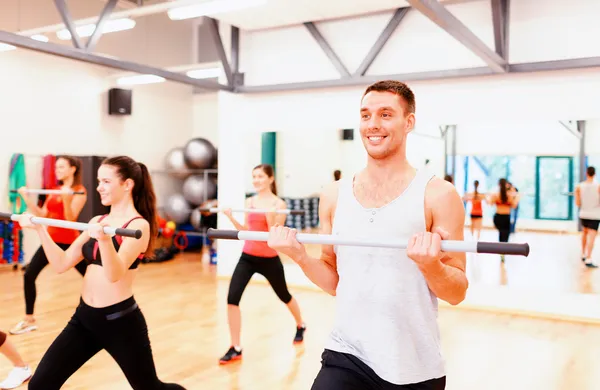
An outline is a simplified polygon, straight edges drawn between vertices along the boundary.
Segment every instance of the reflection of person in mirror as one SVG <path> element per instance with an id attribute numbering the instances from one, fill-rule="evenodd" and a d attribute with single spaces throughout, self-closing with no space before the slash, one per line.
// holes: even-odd
<path id="1" fill-rule="evenodd" d="M 589 166 L 586 173 L 586 180 L 578 184 L 575 189 L 575 200 L 576 204 L 579 209 L 579 216 L 582 227 L 581 243 L 582 247 L 582 260 L 587 267 L 594 268 L 599 267 L 592 261 L 592 253 L 600 221 L 600 184 L 595 181 L 595 167 Z"/>
<path id="2" fill-rule="evenodd" d="M 334 181 L 339 181 L 341 178 L 341 170 L 335 170 L 333 174 L 334 176 Z"/>
<path id="3" fill-rule="evenodd" d="M 202 229 L 207 229 L 211 228 L 216 229 L 217 225 L 218 214 L 207 211 L 201 212 L 200 227 Z M 216 249 L 213 240 L 207 236 L 204 236 L 204 245 L 206 245 L 211 264 L 216 264 Z M 210 199 L 201 204 L 199 208 L 218 208 L 218 203 L 217 199 Z"/>

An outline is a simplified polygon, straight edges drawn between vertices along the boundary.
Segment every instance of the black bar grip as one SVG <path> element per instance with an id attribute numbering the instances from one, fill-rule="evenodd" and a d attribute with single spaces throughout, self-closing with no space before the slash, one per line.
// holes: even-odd
<path id="1" fill-rule="evenodd" d="M 11 218 L 13 214 L 11 213 L 0 212 L 0 219 L 7 220 L 11 220 Z"/>
<path id="2" fill-rule="evenodd" d="M 530 251 L 529 243 L 513 243 L 491 242 L 477 242 L 477 253 L 499 254 L 514 255 L 521 255 L 527 257 Z"/>
<path id="3" fill-rule="evenodd" d="M 304 210 L 291 210 L 290 213 L 290 215 L 303 215 L 307 212 Z"/>
<path id="4" fill-rule="evenodd" d="M 238 240 L 238 233 L 240 233 L 236 230 L 223 230 L 219 229 L 209 228 L 207 231 L 207 237 L 210 238 L 221 239 Z"/>
<path id="5" fill-rule="evenodd" d="M 201 212 L 209 212 L 211 211 L 210 208 L 196 208 Z"/>
<path id="6" fill-rule="evenodd" d="M 142 231 L 140 230 L 118 228 L 115 230 L 115 234 L 117 235 L 139 239 L 142 237 Z"/>

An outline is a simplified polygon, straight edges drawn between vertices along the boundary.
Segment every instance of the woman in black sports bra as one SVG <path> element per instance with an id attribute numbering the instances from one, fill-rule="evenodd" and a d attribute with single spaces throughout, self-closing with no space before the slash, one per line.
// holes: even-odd
<path id="1" fill-rule="evenodd" d="M 149 339 L 146 321 L 133 296 L 132 286 L 140 259 L 153 252 L 153 247 L 158 228 L 156 221 L 156 204 L 152 181 L 145 165 L 125 156 L 105 159 L 98 170 L 98 190 L 103 205 L 110 206 L 109 214 L 92 218 L 88 230 L 83 232 L 66 250 L 61 249 L 48 234 L 45 226 L 31 224 L 30 214 L 22 214 L 18 221 L 23 228 L 31 228 L 37 231 L 50 264 L 59 273 L 66 272 L 84 258 L 89 264 L 85 274 L 80 303 L 71 319 L 46 352 L 29 384 L 29 389 L 58 390 L 87 361 L 102 350 L 106 350 L 119 365 L 134 390 L 185 389 L 180 385 L 162 383 L 157 376 Z M 119 226 L 142 230 L 141 240 L 119 236 L 111 237 L 103 233 L 102 226 Z"/>

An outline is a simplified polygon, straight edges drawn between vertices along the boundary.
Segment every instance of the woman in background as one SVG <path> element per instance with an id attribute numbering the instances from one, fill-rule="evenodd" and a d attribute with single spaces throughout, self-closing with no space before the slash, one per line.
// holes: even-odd
<path id="1" fill-rule="evenodd" d="M 470 227 L 471 235 L 478 241 L 480 238 L 482 223 L 483 215 L 483 211 L 482 204 L 485 199 L 485 194 L 478 193 L 479 181 L 475 179 L 474 183 L 474 191 L 466 194 L 463 196 L 463 200 L 467 202 L 471 202 L 471 210 L 470 214 L 471 222 Z"/>
<path id="2" fill-rule="evenodd" d="M 26 365 L 22 358 L 11 341 L 7 339 L 7 335 L 0 331 L 0 353 L 10 360 L 14 368 L 10 372 L 5 380 L 0 383 L 0 389 L 5 390 L 10 389 L 14 389 L 20 386 L 30 378 L 32 374 L 30 367 Z"/>
<path id="3" fill-rule="evenodd" d="M 244 290 L 255 272 L 264 276 L 268 281 L 281 301 L 285 303 L 296 321 L 296 331 L 294 339 L 294 343 L 302 342 L 304 333 L 306 329 L 302 319 L 299 306 L 288 290 L 285 278 L 284 268 L 277 252 L 268 246 L 267 242 L 253 241 L 245 241 L 241 256 L 232 276 L 228 294 L 228 316 L 231 340 L 231 346 L 224 356 L 220 358 L 220 364 L 225 364 L 242 358 L 242 350 L 240 341 L 241 325 L 241 315 L 239 305 Z M 257 194 L 246 199 L 246 208 L 269 209 L 287 209 L 285 201 L 277 196 L 273 166 L 266 164 L 262 164 L 255 167 L 252 172 L 253 184 Z M 237 221 L 232 215 L 231 210 L 225 210 L 224 213 L 238 230 L 263 231 L 268 232 L 271 226 L 278 224 L 283 225 L 287 219 L 287 214 L 265 213 L 247 213 L 243 224 Z"/>
<path id="4" fill-rule="evenodd" d="M 55 164 L 55 174 L 59 184 L 55 189 L 64 190 L 64 194 L 49 194 L 41 208 L 35 200 L 28 196 L 26 186 L 17 190 L 26 203 L 28 212 L 35 216 L 76 222 L 87 200 L 86 190 L 82 183 L 82 164 L 78 158 L 71 156 L 57 156 Z M 26 313 L 24 319 L 9 331 L 12 335 L 18 335 L 38 329 L 34 315 L 34 308 L 37 296 L 36 281 L 40 273 L 49 263 L 41 245 L 32 257 L 24 272 L 24 292 Z M 79 235 L 79 231 L 55 227 L 48 227 L 48 233 L 52 239 L 61 249 L 66 250 L 75 240 Z M 82 261 L 74 267 L 82 276 L 85 274 L 87 265 Z M 83 192 L 83 194 L 72 195 L 68 192 Z"/>
<path id="5" fill-rule="evenodd" d="M 494 216 L 494 224 L 499 233 L 499 242 L 508 242 L 510 234 L 510 222 L 511 211 L 519 202 L 516 192 L 509 191 L 509 187 L 506 179 L 502 178 L 498 181 L 499 189 L 497 193 L 494 193 L 489 196 L 488 203 L 496 206 L 496 212 Z M 504 254 L 500 257 L 504 262 Z"/>

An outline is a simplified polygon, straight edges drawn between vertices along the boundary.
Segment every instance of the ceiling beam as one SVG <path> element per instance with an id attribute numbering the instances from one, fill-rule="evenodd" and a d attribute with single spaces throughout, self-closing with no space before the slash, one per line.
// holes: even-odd
<path id="1" fill-rule="evenodd" d="M 229 86 L 223 85 L 217 82 L 213 81 L 192 78 L 184 74 L 174 72 L 159 68 L 137 63 L 115 59 L 91 53 L 65 45 L 48 42 L 43 42 L 13 33 L 0 30 L 0 41 L 14 46 L 39 52 L 83 62 L 142 74 L 151 74 L 165 78 L 167 80 L 203 88 L 210 90 L 233 90 Z"/>
<path id="2" fill-rule="evenodd" d="M 79 36 L 77 32 L 75 24 L 67 7 L 65 0 L 54 0 L 55 5 L 63 21 L 63 22 L 70 34 L 73 45 L 75 48 L 80 49 L 84 47 Z"/>
<path id="3" fill-rule="evenodd" d="M 88 41 L 86 46 L 86 50 L 90 52 L 94 51 L 95 47 L 99 40 L 102 35 L 104 26 L 110 15 L 117 4 L 117 0 L 108 0 L 100 15 L 96 24 L 93 32 Z"/>
<path id="4" fill-rule="evenodd" d="M 441 4 L 435 0 L 405 0 L 416 10 L 417 10 L 456 39 L 480 58 L 492 69 L 494 73 L 505 73 L 507 70 L 507 62 L 500 56 L 483 42 L 467 27 Z"/>
<path id="5" fill-rule="evenodd" d="M 358 86 L 362 87 L 377 81 L 387 79 L 393 79 L 407 81 L 427 80 L 489 75 L 494 73 L 487 67 L 480 67 L 478 68 L 454 69 L 449 70 L 429 71 L 405 74 L 385 75 L 365 75 L 367 76 L 314 81 L 291 83 L 267 85 L 249 86 L 239 86 L 234 91 L 244 93 L 253 93 L 300 90 L 337 87 Z"/>
<path id="6" fill-rule="evenodd" d="M 208 23 L 210 34 L 216 49 L 219 58 L 229 86 L 233 88 L 233 77 L 231 68 L 226 54 L 221 35 L 220 34 L 218 21 L 210 17 L 206 17 L 206 22 Z M 199 48 L 200 51 L 202 48 Z"/>
<path id="7" fill-rule="evenodd" d="M 336 69 L 340 74 L 342 78 L 347 78 L 352 77 L 350 73 L 337 55 L 329 44 L 318 30 L 313 22 L 305 22 L 304 25 L 329 59 Z"/>
<path id="8" fill-rule="evenodd" d="M 409 7 L 397 9 L 392 17 L 382 32 L 353 75 L 354 76 L 364 76 L 391 36 L 397 28 L 400 23 L 409 10 Z"/>
<path id="9" fill-rule="evenodd" d="M 510 2 L 512 0 L 491 0 L 492 16 L 496 53 L 501 56 L 504 60 L 508 61 L 509 48 Z"/>

